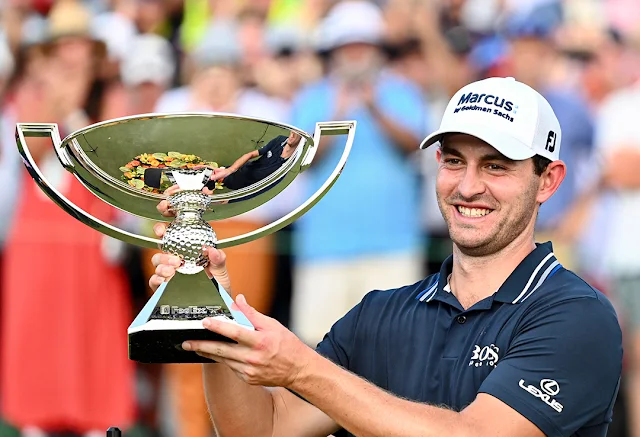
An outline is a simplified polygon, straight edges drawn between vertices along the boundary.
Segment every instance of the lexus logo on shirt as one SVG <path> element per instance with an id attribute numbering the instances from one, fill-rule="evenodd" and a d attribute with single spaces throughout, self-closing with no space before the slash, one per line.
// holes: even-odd
<path id="1" fill-rule="evenodd" d="M 548 379 L 542 379 L 540 383 L 540 386 L 543 391 L 552 396 L 554 396 L 558 394 L 560 390 L 559 385 L 556 380 Z"/>
<path id="2" fill-rule="evenodd" d="M 550 379 L 542 379 L 540 382 L 540 388 L 530 384 L 526 384 L 522 378 L 519 382 L 519 387 L 537 398 L 559 413 L 563 412 L 563 405 L 555 399 L 553 397 L 559 394 L 560 388 L 557 381 Z"/>

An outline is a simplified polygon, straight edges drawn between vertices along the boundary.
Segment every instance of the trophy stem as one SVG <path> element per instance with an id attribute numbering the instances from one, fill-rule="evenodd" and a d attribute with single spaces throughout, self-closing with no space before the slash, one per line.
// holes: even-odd
<path id="1" fill-rule="evenodd" d="M 167 229 L 162 240 L 162 250 L 181 257 L 185 263 L 177 270 L 183 274 L 198 274 L 208 263 L 208 257 L 204 251 L 205 247 L 214 247 L 217 240 L 215 232 L 209 223 L 204 220 L 202 216 L 211 202 L 210 197 L 198 190 L 184 190 L 168 197 L 168 201 L 176 216 Z"/>

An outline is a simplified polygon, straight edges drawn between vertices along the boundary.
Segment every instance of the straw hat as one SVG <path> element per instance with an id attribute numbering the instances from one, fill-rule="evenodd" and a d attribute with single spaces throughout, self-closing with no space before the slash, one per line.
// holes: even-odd
<path id="1" fill-rule="evenodd" d="M 45 42 L 45 50 L 49 50 L 61 39 L 68 37 L 77 37 L 86 38 L 94 44 L 94 48 L 95 54 L 102 57 L 106 55 L 106 46 L 104 42 L 96 38 L 93 32 L 93 16 L 89 10 L 78 0 L 58 0 L 51 9 L 48 18 L 47 38 Z"/>

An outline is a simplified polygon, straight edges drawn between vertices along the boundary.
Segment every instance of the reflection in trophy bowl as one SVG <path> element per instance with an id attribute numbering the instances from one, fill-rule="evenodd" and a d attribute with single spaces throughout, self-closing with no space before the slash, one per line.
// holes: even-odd
<path id="1" fill-rule="evenodd" d="M 209 247 L 215 247 L 216 235 L 211 225 L 203 219 L 203 214 L 211 202 L 210 197 L 202 192 L 189 190 L 175 193 L 168 197 L 170 209 L 176 213 L 176 217 L 169 226 L 162 239 L 162 250 L 181 257 L 184 263 L 177 271 L 186 274 L 194 274 L 199 272 L 209 263 L 204 248 Z"/>

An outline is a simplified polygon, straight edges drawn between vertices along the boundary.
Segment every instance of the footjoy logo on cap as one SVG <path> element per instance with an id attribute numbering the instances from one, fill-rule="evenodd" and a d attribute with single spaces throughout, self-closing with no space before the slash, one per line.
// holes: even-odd
<path id="1" fill-rule="evenodd" d="M 489 112 L 495 115 L 497 115 L 511 122 L 515 121 L 513 116 L 517 113 L 518 106 L 512 102 L 493 94 L 479 94 L 471 92 L 461 96 L 454 110 L 454 113 L 458 113 L 462 111 L 474 111 Z"/>

